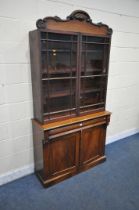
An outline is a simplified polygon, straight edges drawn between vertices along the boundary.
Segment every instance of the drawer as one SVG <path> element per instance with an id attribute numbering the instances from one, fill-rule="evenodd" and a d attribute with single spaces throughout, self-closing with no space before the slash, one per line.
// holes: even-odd
<path id="1" fill-rule="evenodd" d="M 85 126 L 86 126 L 95 124 L 103 122 L 106 122 L 106 117 L 102 117 L 98 118 L 84 121 L 82 123 L 83 128 Z"/>
<path id="2" fill-rule="evenodd" d="M 78 123 L 72 124 L 65 126 L 60 127 L 48 130 L 49 131 L 46 131 L 44 135 L 45 135 L 45 139 L 49 139 L 50 137 L 50 140 L 52 135 L 53 137 L 59 135 L 57 136 L 61 135 L 60 136 L 64 134 L 65 136 L 66 132 L 68 133 L 72 133 L 72 130 L 74 133 L 76 129 L 76 131 L 78 130 L 82 130 L 80 129 L 87 127 L 85 126 L 90 126 L 94 124 L 94 125 L 98 123 L 106 123 L 106 117 L 99 117 L 101 118 L 91 119 L 79 122 Z"/>
<path id="3" fill-rule="evenodd" d="M 58 128 L 52 129 L 47 132 L 48 134 L 49 135 L 53 135 L 68 131 L 75 129 L 76 129 L 80 128 L 82 124 L 81 123 L 77 123 L 75 124 L 69 125 L 60 127 Z"/>

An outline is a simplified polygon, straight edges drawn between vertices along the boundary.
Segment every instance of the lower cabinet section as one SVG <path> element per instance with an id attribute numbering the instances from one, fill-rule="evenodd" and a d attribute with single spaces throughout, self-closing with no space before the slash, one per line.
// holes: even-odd
<path id="1" fill-rule="evenodd" d="M 50 186 L 67 178 L 72 176 L 93 166 L 105 160 L 105 142 L 106 128 L 109 121 L 109 116 L 104 116 L 106 117 L 99 118 L 92 121 L 92 119 L 85 122 L 83 122 L 71 124 L 50 129 L 45 129 L 38 124 L 37 122 L 33 121 L 34 146 L 35 170 L 37 175 L 45 187 Z"/>

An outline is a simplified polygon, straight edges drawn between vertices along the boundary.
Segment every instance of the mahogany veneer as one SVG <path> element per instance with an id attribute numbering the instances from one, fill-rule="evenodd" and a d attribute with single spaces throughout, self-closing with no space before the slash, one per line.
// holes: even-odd
<path id="1" fill-rule="evenodd" d="M 106 129 L 109 122 L 111 113 L 105 110 L 107 86 L 109 57 L 112 30 L 108 26 L 101 23 L 97 24 L 92 23 L 89 15 L 84 11 L 79 10 L 74 12 L 64 20 L 57 17 L 47 17 L 36 22 L 37 30 L 29 32 L 32 80 L 34 116 L 32 121 L 33 129 L 34 149 L 35 171 L 40 180 L 45 187 L 50 186 L 65 179 L 85 170 L 102 162 L 106 159 L 105 154 L 105 145 Z"/>

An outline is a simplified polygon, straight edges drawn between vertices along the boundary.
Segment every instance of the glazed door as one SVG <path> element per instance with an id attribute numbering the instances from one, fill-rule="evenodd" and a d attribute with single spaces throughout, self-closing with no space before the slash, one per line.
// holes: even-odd
<path id="1" fill-rule="evenodd" d="M 106 37 L 102 37 L 88 36 L 83 35 L 82 37 L 81 48 L 81 56 L 80 77 L 80 113 L 90 112 L 90 111 L 99 109 L 100 110 L 104 109 L 105 103 L 106 91 L 107 83 L 108 63 L 108 57 L 109 51 L 110 39 Z"/>
<path id="2" fill-rule="evenodd" d="M 41 42 L 42 64 L 42 77 L 43 99 L 44 121 L 55 120 L 61 118 L 75 116 L 76 114 L 76 96 L 77 64 L 77 35 L 69 34 L 50 33 L 41 32 Z"/>
<path id="3" fill-rule="evenodd" d="M 60 176 L 62 177 L 69 174 L 76 173 L 77 167 L 79 163 L 79 153 L 78 155 L 79 149 L 79 144 L 80 134 L 79 132 L 75 132 L 75 133 L 64 135 L 62 135 L 58 137 L 54 136 L 50 136 L 50 142 L 44 146 L 44 157 L 45 163 L 44 161 L 45 174 L 48 176 L 54 177 L 56 176 Z"/>
<path id="4" fill-rule="evenodd" d="M 104 156 L 104 149 L 105 141 L 106 125 L 102 124 L 104 125 L 101 125 L 94 127 L 87 128 L 82 130 L 80 146 L 80 165 L 82 169 L 88 168 L 89 167 L 93 165 L 94 165 L 95 161 L 100 158 Z"/>

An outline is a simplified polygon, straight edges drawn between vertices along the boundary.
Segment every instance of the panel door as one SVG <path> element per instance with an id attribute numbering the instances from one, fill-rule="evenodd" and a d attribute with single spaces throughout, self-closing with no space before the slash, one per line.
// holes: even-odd
<path id="1" fill-rule="evenodd" d="M 79 143 L 80 133 L 78 132 L 66 135 L 64 135 L 59 137 L 55 137 L 50 140 L 50 143 L 46 144 L 44 150 L 44 162 L 45 174 L 48 176 L 58 176 L 63 175 L 69 173 L 75 173 L 77 169 L 77 167 L 79 163 L 79 153 L 78 155 L 79 147 Z"/>
<path id="2" fill-rule="evenodd" d="M 94 162 L 101 157 L 104 156 L 104 150 L 105 140 L 106 126 L 104 125 L 99 125 L 99 126 L 88 128 L 87 128 L 82 131 L 81 142 L 80 149 L 81 147 L 80 154 L 80 166 L 83 167 L 89 166 L 93 165 Z"/>

